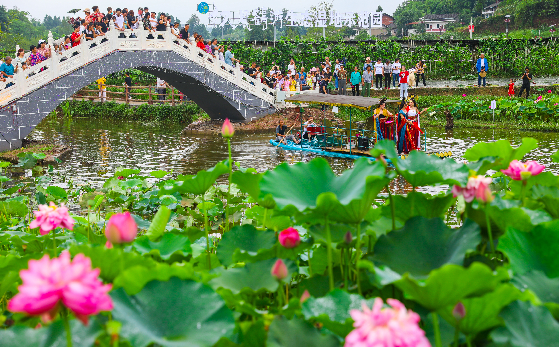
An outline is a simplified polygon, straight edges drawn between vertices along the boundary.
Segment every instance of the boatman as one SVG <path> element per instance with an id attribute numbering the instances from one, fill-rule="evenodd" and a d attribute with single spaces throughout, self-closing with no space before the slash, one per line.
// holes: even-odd
<path id="1" fill-rule="evenodd" d="M 280 119 L 279 124 L 276 128 L 276 142 L 279 142 L 284 144 L 287 145 L 287 141 L 292 141 L 296 144 L 299 144 L 299 141 L 292 135 L 286 135 L 289 131 L 287 130 L 287 126 L 284 125 L 284 121 Z"/>

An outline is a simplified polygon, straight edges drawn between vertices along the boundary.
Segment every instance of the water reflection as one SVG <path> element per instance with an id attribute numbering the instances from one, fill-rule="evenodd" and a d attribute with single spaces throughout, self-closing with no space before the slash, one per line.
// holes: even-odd
<path id="1" fill-rule="evenodd" d="M 39 140 L 50 138 L 74 148 L 68 159 L 56 167 L 55 172 L 72 179 L 78 184 L 88 184 L 99 186 L 120 167 L 141 169 L 144 174 L 148 175 L 150 171 L 158 170 L 173 171 L 173 174 L 193 174 L 202 169 L 206 169 L 227 158 L 227 144 L 220 136 L 182 134 L 183 124 L 80 118 L 75 117 L 72 122 L 65 124 L 61 121 L 46 120 L 32 133 L 31 138 Z M 557 173 L 559 165 L 551 162 L 550 156 L 559 148 L 557 133 L 529 132 L 514 130 L 501 130 L 457 129 L 451 130 L 428 128 L 428 151 L 452 151 L 453 158 L 460 160 L 465 151 L 478 142 L 506 139 L 519 146 L 522 137 L 534 137 L 540 141 L 540 147 L 529 155 L 529 159 L 537 160 Z M 284 162 L 291 164 L 298 162 L 307 162 L 316 156 L 312 154 L 286 151 L 270 146 L 268 142 L 271 136 L 266 134 L 236 134 L 232 141 L 232 150 L 233 160 L 244 167 L 253 167 L 262 172 Z M 326 158 L 337 174 L 353 166 L 351 161 L 337 158 Z M 396 193 L 406 193 L 411 188 L 402 181 L 395 181 L 393 188 Z M 420 190 L 435 193 L 448 187 L 434 188 Z"/>

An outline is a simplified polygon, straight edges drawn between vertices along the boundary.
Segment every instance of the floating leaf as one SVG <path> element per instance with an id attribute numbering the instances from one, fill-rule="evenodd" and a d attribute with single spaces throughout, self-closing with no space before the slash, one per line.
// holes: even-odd
<path id="1" fill-rule="evenodd" d="M 559 340 L 559 324 L 545 307 L 534 306 L 529 302 L 515 301 L 503 310 L 500 315 L 503 319 L 505 323 L 505 327 L 499 327 L 491 332 L 491 338 L 498 344 L 516 347 L 534 347 L 555 346 Z"/>
<path id="2" fill-rule="evenodd" d="M 201 170 L 195 175 L 181 175 L 172 183 L 165 183 L 160 191 L 159 195 L 171 195 L 176 192 L 183 194 L 188 193 L 198 195 L 202 195 L 214 184 L 218 177 L 230 171 L 225 161 L 223 162 L 219 162 L 212 168 L 208 170 Z"/>
<path id="3" fill-rule="evenodd" d="M 158 170 L 150 172 L 150 175 L 158 179 L 160 179 L 169 174 L 169 172 L 161 170 Z"/>
<path id="4" fill-rule="evenodd" d="M 226 336 L 232 333 L 235 325 L 233 314 L 226 306 L 222 298 L 208 286 L 194 281 L 172 278 L 167 282 L 153 281 L 148 283 L 137 295 L 128 296 L 122 288 L 111 292 L 114 308 L 111 313 L 114 319 L 122 323 L 120 336 L 128 340 L 133 347 L 144 347 L 152 344 L 174 347 L 179 345 L 184 346 L 202 347 L 211 346 L 219 340 L 221 336 Z"/>
<path id="5" fill-rule="evenodd" d="M 67 192 L 62 188 L 55 186 L 50 186 L 47 188 L 47 192 L 48 194 L 56 199 L 66 199 L 67 197 Z"/>
<path id="6" fill-rule="evenodd" d="M 222 236 L 222 240 L 218 243 L 217 256 L 223 266 L 229 266 L 235 262 L 248 260 L 249 261 L 259 259 L 256 258 L 258 254 L 270 249 L 276 244 L 277 239 L 274 232 L 267 230 L 262 231 L 258 230 L 252 225 L 244 225 L 240 226 L 236 226 Z"/>
<path id="7" fill-rule="evenodd" d="M 122 176 L 122 177 L 126 178 L 132 175 L 136 175 L 140 173 L 142 171 L 138 169 L 119 169 L 115 172 L 115 176 L 118 177 Z"/>
<path id="8" fill-rule="evenodd" d="M 556 232 L 559 230 L 559 219 L 536 226 L 531 232 L 525 232 L 510 228 L 504 236 L 499 239 L 498 249 L 504 252 L 510 260 L 511 269 L 517 274 L 521 275 L 530 271 L 537 270 L 541 271 L 551 278 L 559 277 L 559 258 L 556 251 L 559 247 L 559 233 Z"/>
<path id="9" fill-rule="evenodd" d="M 435 156 L 432 156 L 420 151 L 413 151 L 404 159 L 398 159 L 396 165 L 398 171 L 411 185 L 415 187 L 427 185 L 442 184 L 456 184 L 461 186 L 465 186 L 468 180 L 469 170 L 466 165 L 457 162 L 450 158 L 443 160 Z"/>
<path id="10" fill-rule="evenodd" d="M 306 320 L 316 321 L 324 325 L 324 327 L 338 335 L 344 337 L 353 329 L 353 321 L 350 315 L 350 310 L 356 309 L 361 311 L 363 303 L 371 309 L 375 299 L 365 300 L 362 296 L 355 294 L 350 294 L 338 288 L 321 298 L 315 298 L 311 297 L 302 304 L 302 313 Z"/>
<path id="11" fill-rule="evenodd" d="M 432 270 L 436 269 L 446 264 L 463 264 L 466 251 L 475 248 L 481 240 L 479 226 L 468 219 L 461 228 L 451 229 L 439 218 L 427 219 L 423 217 L 414 217 L 407 221 L 403 228 L 380 236 L 374 248 L 374 254 L 372 258 L 377 264 L 385 265 L 401 275 L 407 273 L 418 279 L 426 278 Z"/>
<path id="12" fill-rule="evenodd" d="M 468 269 L 458 265 L 449 264 L 437 269 L 433 270 L 425 281 L 420 281 L 412 278 L 408 273 L 395 283 L 409 298 L 419 303 L 424 307 L 432 311 L 436 311 L 450 305 L 454 305 L 459 301 L 465 298 L 473 296 L 478 296 L 493 290 L 504 280 L 508 279 L 508 273 L 504 270 L 495 273 L 487 266 L 483 264 L 475 262 Z"/>
<path id="13" fill-rule="evenodd" d="M 338 339 L 332 335 L 321 335 L 318 330 L 309 323 L 299 318 L 294 318 L 290 320 L 282 316 L 276 316 L 269 328 L 268 337 L 266 344 L 267 347 L 291 347 L 295 346 L 316 347 L 337 347 L 341 345 Z"/>
<path id="14" fill-rule="evenodd" d="M 182 254 L 188 254 L 192 252 L 192 249 L 190 245 L 190 241 L 187 236 L 184 236 L 166 232 L 158 242 L 153 242 L 146 236 L 141 236 L 134 241 L 133 246 L 140 254 L 151 254 L 159 256 L 161 259 L 166 260 L 170 258 L 175 252 L 179 252 Z"/>

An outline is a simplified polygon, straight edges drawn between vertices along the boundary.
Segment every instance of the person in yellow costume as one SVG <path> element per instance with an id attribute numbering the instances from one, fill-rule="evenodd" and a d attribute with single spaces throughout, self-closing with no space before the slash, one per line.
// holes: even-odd
<path id="1" fill-rule="evenodd" d="M 393 130 L 393 124 L 392 124 L 395 120 L 394 116 L 386 107 L 386 99 L 382 99 L 379 104 L 378 108 L 375 109 L 373 117 L 375 118 L 374 127 L 374 132 L 377 133 L 377 140 L 388 139 L 394 139 Z"/>
<path id="2" fill-rule="evenodd" d="M 106 100 L 106 78 L 104 77 L 102 77 L 96 81 L 98 85 L 99 91 L 99 98 L 101 102 L 107 101 Z"/>

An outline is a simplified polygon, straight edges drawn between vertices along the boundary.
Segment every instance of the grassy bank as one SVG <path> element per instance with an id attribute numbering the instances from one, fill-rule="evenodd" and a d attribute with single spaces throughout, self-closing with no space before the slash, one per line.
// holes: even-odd
<path id="1" fill-rule="evenodd" d="M 171 121 L 184 123 L 186 125 L 201 118 L 208 117 L 206 113 L 195 103 L 190 102 L 174 106 L 168 105 L 150 105 L 146 104 L 135 106 L 110 102 L 101 103 L 89 101 L 80 101 L 75 100 L 68 101 L 60 105 L 54 112 L 60 115 L 66 116 L 89 117 L 101 117 L 131 120 L 154 121 Z"/>

